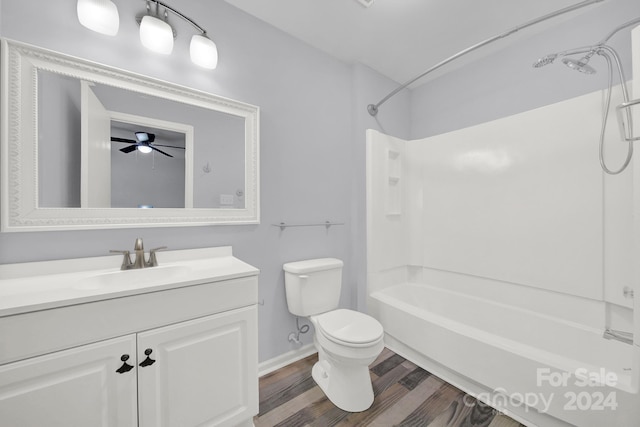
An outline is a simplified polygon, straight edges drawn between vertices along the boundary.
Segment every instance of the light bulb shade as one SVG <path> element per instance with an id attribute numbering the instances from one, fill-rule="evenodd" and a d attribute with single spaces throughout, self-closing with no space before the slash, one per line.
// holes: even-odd
<path id="1" fill-rule="evenodd" d="M 152 148 L 150 146 L 141 144 L 137 146 L 137 150 L 141 152 L 142 153 L 147 154 L 152 152 Z"/>
<path id="2" fill-rule="evenodd" d="M 116 6 L 111 0 L 77 0 L 77 13 L 79 21 L 82 25 L 94 31 L 107 35 L 114 36 L 118 33 L 119 25 L 119 14 Z"/>
<path id="3" fill-rule="evenodd" d="M 148 15 L 147 15 L 142 18 L 140 25 L 140 39 L 144 47 L 156 52 L 163 54 L 169 54 L 172 52 L 174 39 L 172 27 L 166 22 L 158 18 Z"/>
<path id="4" fill-rule="evenodd" d="M 190 56 L 193 63 L 202 67 L 209 69 L 214 69 L 217 67 L 218 59 L 218 53 L 216 45 L 211 39 L 203 35 L 193 35 L 190 44 Z"/>

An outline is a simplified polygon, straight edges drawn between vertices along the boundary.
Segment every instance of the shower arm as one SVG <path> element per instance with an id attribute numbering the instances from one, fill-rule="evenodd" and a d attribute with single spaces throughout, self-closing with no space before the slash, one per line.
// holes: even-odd
<path id="1" fill-rule="evenodd" d="M 371 116 L 376 116 L 379 108 L 383 104 L 399 92 L 423 77 L 462 56 L 484 46 L 513 34 L 521 30 L 555 17 L 575 10 L 589 5 L 605 1 L 606 0 L 587 0 L 558 10 L 522 24 L 467 48 L 446 59 L 435 65 L 416 77 L 401 85 L 375 104 L 368 104 L 367 110 Z M 611 33 L 608 37 L 610 37 L 624 27 L 622 27 Z M 625 25 L 631 25 L 629 22 Z"/>
<path id="2" fill-rule="evenodd" d="M 559 57 L 569 56 L 581 54 L 593 54 L 599 48 L 604 45 L 598 44 L 597 45 L 593 45 L 580 47 L 555 53 Z"/>

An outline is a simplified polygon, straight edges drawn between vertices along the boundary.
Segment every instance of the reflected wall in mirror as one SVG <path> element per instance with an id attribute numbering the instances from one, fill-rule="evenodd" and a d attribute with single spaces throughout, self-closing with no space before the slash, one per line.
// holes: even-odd
<path id="1" fill-rule="evenodd" d="M 101 194 L 110 192 L 109 207 L 124 208 L 171 208 L 192 207 L 192 175 L 185 172 L 186 143 L 187 135 L 191 136 L 188 129 L 182 132 L 139 124 L 132 120 L 122 121 L 110 120 L 110 135 L 111 141 L 109 153 L 111 164 L 110 181 L 104 191 L 96 191 Z M 103 185 L 100 179 L 96 185 Z M 93 193 L 90 189 L 88 193 Z"/>
<path id="2" fill-rule="evenodd" d="M 3 109 L 3 150 L 2 167 L 8 177 L 2 185 L 2 231 L 186 225 L 259 222 L 258 147 L 258 108 L 254 106 L 14 42 L 3 40 L 2 89 L 8 95 L 8 109 Z"/>

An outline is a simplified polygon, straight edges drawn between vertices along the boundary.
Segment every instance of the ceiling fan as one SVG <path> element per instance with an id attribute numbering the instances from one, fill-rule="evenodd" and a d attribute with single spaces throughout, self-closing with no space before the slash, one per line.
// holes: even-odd
<path id="1" fill-rule="evenodd" d="M 137 150 L 143 153 L 149 153 L 155 150 L 156 151 L 168 157 L 174 157 L 156 147 L 166 147 L 180 149 L 185 149 L 184 147 L 180 147 L 160 144 L 154 144 L 155 138 L 155 134 L 146 132 L 135 132 L 136 140 L 116 137 L 111 137 L 111 141 L 132 144 L 119 150 L 122 152 L 127 153 Z"/>

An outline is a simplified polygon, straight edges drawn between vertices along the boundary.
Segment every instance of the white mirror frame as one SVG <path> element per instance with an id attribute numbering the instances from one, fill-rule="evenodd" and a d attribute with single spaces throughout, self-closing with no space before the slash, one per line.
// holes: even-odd
<path id="1" fill-rule="evenodd" d="M 259 107 L 163 81 L 17 42 L 2 39 L 0 90 L 2 94 L 1 114 L 0 163 L 1 177 L 0 228 L 2 232 L 145 227 L 194 226 L 218 224 L 259 224 Z M 243 209 L 193 209 L 171 208 L 149 209 L 109 208 L 38 208 L 38 83 L 38 70 L 44 70 L 205 108 L 245 118 L 245 204 Z"/>

